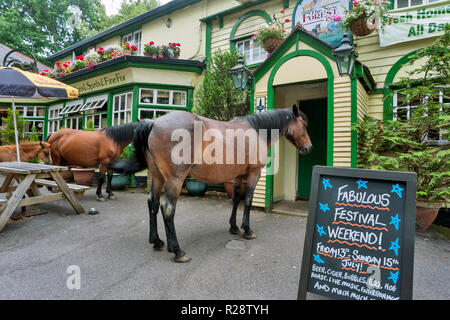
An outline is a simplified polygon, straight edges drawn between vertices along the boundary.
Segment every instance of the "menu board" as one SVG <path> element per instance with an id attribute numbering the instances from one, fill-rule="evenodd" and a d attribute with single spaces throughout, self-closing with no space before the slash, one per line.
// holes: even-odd
<path id="1" fill-rule="evenodd" d="M 298 299 L 305 299 L 308 292 L 339 299 L 371 300 L 376 299 L 387 300 L 412 299 L 412 284 L 414 249 L 416 180 L 416 173 L 333 168 L 316 166 L 313 171 L 307 228 L 304 247 L 299 293 Z"/>

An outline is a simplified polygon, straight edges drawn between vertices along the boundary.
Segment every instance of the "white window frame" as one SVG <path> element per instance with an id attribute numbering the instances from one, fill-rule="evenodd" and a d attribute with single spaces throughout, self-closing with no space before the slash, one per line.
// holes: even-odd
<path id="1" fill-rule="evenodd" d="M 140 88 L 139 91 L 139 104 L 142 105 L 150 105 L 165 106 L 182 108 L 186 108 L 187 104 L 187 91 L 177 90 L 156 89 L 150 88 Z M 157 103 L 158 99 L 158 92 L 169 92 L 169 103 L 167 104 Z M 141 101 L 142 97 L 142 92 L 143 90 L 148 91 L 153 91 L 153 101 L 148 103 L 149 102 L 143 102 Z M 173 103 L 174 99 L 173 100 L 174 94 L 175 93 L 180 93 L 185 96 L 184 97 L 184 104 L 182 104 L 178 105 Z"/>
<path id="2" fill-rule="evenodd" d="M 80 109 L 79 111 L 86 111 L 91 110 L 100 109 L 107 103 L 108 99 L 108 94 L 103 95 L 88 98 L 85 103 Z"/>
<path id="3" fill-rule="evenodd" d="M 236 40 L 235 46 L 236 44 L 236 51 L 241 54 L 245 55 L 246 59 L 246 65 L 252 65 L 264 62 L 265 61 L 267 57 L 267 53 L 264 49 L 264 48 L 259 47 L 252 38 L 249 38 L 237 41 Z M 253 59 L 254 54 L 253 54 L 255 49 L 259 50 L 260 59 Z M 245 51 L 245 43 L 249 41 L 249 46 L 250 50 L 249 51 Z M 239 51 L 239 45 L 242 44 L 242 46 L 243 50 Z"/>
<path id="4" fill-rule="evenodd" d="M 133 92 L 125 92 L 127 93 L 118 94 L 113 96 L 112 119 L 112 126 L 124 124 L 132 122 L 133 99 Z M 121 105 L 117 111 L 116 109 L 116 97 L 120 97 L 119 100 L 120 98 L 119 104 L 123 97 L 124 98 L 125 104 L 124 108 L 123 109 Z M 132 101 L 131 102 L 129 106 L 128 101 Z M 131 99 L 128 99 L 130 95 Z"/>
<path id="5" fill-rule="evenodd" d="M 422 3 L 418 5 L 411 5 L 412 1 L 413 0 L 408 0 L 408 6 L 399 8 L 398 5 L 398 0 L 394 0 L 394 9 L 404 9 L 413 7 L 420 6 L 428 4 L 433 3 L 440 1 L 441 0 L 434 0 L 436 1 L 430 0 L 422 0 Z"/>
<path id="6" fill-rule="evenodd" d="M 45 106 L 21 106 L 17 108 L 22 108 L 23 113 L 22 114 L 24 118 L 44 118 L 45 116 Z M 40 109 L 44 110 L 44 114 L 40 116 L 38 112 L 38 109 Z M 31 109 L 33 109 L 33 115 L 31 116 L 26 113 Z"/>
<path id="7" fill-rule="evenodd" d="M 23 138 L 25 138 L 30 134 L 32 133 L 31 130 L 32 127 L 35 126 L 37 130 L 36 133 L 40 136 L 42 141 L 44 130 L 44 120 L 36 119 L 25 119 L 25 120 L 27 123 L 27 129 L 31 129 L 28 131 L 29 130 L 24 130 L 23 134 Z M 37 124 L 40 123 L 42 124 L 42 127 L 39 129 Z"/>
<path id="8" fill-rule="evenodd" d="M 101 112 L 103 113 L 87 114 L 85 118 L 86 119 L 86 123 L 90 120 L 92 120 L 94 127 L 95 130 L 99 130 L 103 128 L 102 124 L 103 120 L 106 120 L 107 122 L 107 112 Z M 98 125 L 96 125 L 96 123 L 95 119 L 98 119 Z M 108 123 L 105 123 L 105 127 L 106 125 Z"/>
<path id="9" fill-rule="evenodd" d="M 170 113 L 172 110 L 161 109 L 145 108 L 139 108 L 138 111 L 138 118 L 142 120 L 143 119 L 142 116 L 141 112 L 143 111 L 148 112 L 153 112 L 153 117 L 151 118 L 144 118 L 147 119 L 153 119 L 155 116 L 157 111 L 158 112 L 164 112 L 166 114 Z"/>
<path id="10" fill-rule="evenodd" d="M 64 123 L 65 128 L 69 128 L 77 130 L 81 130 L 82 129 L 82 125 L 83 117 L 81 116 L 77 116 L 75 117 L 66 117 Z M 73 125 L 75 122 L 75 126 Z"/>
<path id="11" fill-rule="evenodd" d="M 49 107 L 48 126 L 48 134 L 51 134 L 56 132 L 61 129 L 62 122 L 63 116 L 62 118 L 61 112 L 63 108 L 63 104 L 57 104 L 59 105 L 54 105 Z"/>
<path id="12" fill-rule="evenodd" d="M 410 105 L 402 106 L 398 106 L 398 93 L 394 91 L 393 102 L 393 119 L 394 121 L 398 121 L 398 110 L 405 109 L 407 110 L 407 118 L 405 119 L 409 120 L 411 116 L 411 109 L 415 108 L 418 106 Z M 437 140 L 430 140 L 433 141 L 439 144 L 446 144 L 450 141 L 443 139 L 443 135 L 444 129 L 441 129 L 439 133 L 439 139 Z M 443 91 L 441 91 L 439 95 L 439 103 L 443 104 L 444 102 L 444 98 Z M 428 133 L 425 133 L 423 142 L 425 143 L 429 141 L 428 138 Z M 439 112 L 443 113 L 443 108 L 441 107 L 439 111 Z M 450 103 L 446 103 L 444 104 L 449 105 Z"/>
<path id="13" fill-rule="evenodd" d="M 141 53 L 142 35 L 142 30 L 137 30 L 122 37 L 122 41 L 129 44 L 134 45 L 138 48 L 138 55 L 142 54 Z"/>
<path id="14" fill-rule="evenodd" d="M 65 106 L 60 113 L 61 114 L 65 115 L 79 112 L 83 105 L 83 100 L 81 99 L 79 100 L 78 100 L 67 102 Z"/>

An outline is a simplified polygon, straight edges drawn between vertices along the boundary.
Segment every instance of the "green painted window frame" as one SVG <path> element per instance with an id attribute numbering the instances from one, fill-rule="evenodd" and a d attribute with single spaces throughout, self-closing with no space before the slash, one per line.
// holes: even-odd
<path id="1" fill-rule="evenodd" d="M 267 22 L 265 23 L 272 23 L 272 19 L 268 13 L 262 10 L 253 10 L 246 13 L 239 18 L 235 23 L 230 33 L 230 51 L 235 50 L 236 50 L 236 41 L 242 40 L 246 38 L 246 37 L 235 38 L 236 33 L 238 29 L 242 22 L 249 18 L 254 16 L 258 16 L 262 18 Z M 251 38 L 251 35 L 247 36 Z"/>

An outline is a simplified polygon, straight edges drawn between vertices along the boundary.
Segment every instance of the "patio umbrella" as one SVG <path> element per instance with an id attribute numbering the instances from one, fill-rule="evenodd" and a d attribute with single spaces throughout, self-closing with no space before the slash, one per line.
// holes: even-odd
<path id="1" fill-rule="evenodd" d="M 20 159 L 18 133 L 16 119 L 15 98 L 31 98 L 35 99 L 44 98 L 50 98 L 73 99 L 79 96 L 78 90 L 53 79 L 33 73 L 24 71 L 20 69 L 12 67 L 0 67 L 0 97 L 6 97 L 12 99 L 13 112 L 17 158 L 18 163 L 20 164 Z"/>

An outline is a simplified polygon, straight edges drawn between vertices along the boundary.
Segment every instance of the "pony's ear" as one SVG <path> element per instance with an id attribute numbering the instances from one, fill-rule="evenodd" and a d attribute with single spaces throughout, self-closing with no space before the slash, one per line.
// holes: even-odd
<path id="1" fill-rule="evenodd" d="M 299 111 L 295 103 L 292 108 L 292 110 L 295 116 L 298 117 L 299 115 Z"/>
<path id="2" fill-rule="evenodd" d="M 45 145 L 41 142 L 40 143 L 40 147 L 41 145 L 42 149 L 45 149 Z"/>

